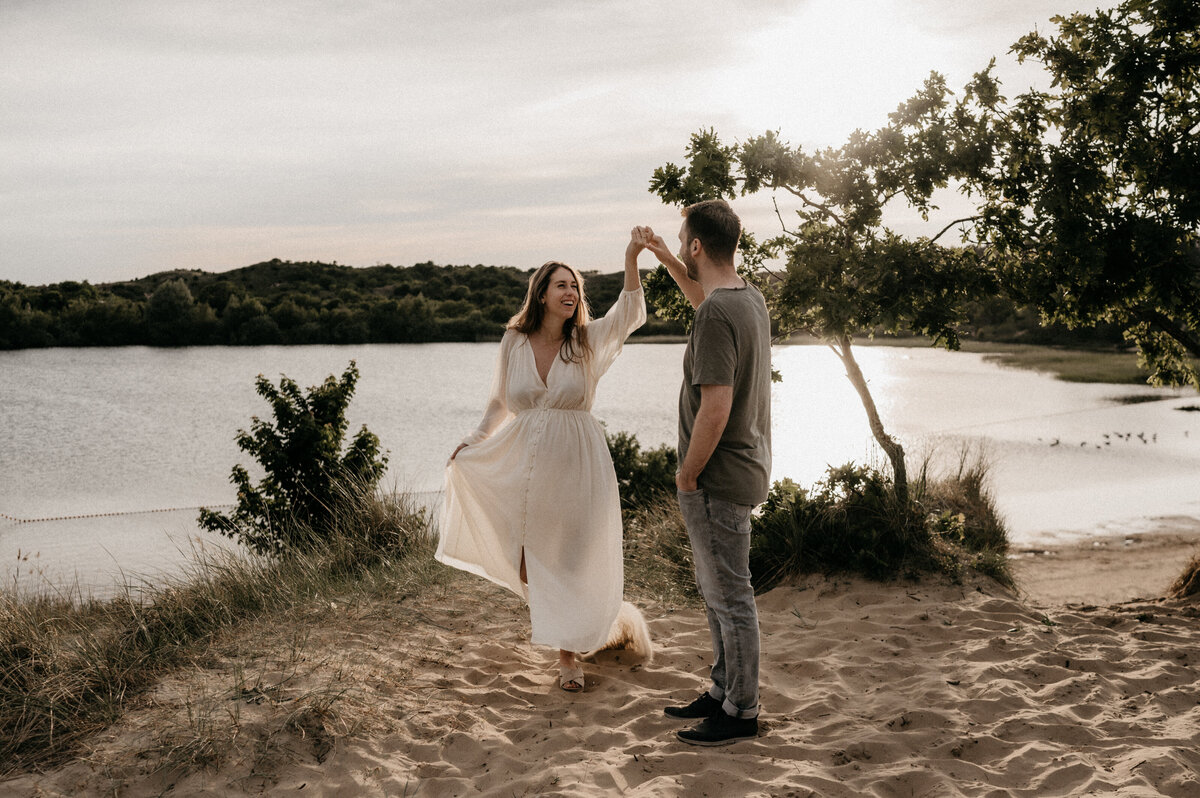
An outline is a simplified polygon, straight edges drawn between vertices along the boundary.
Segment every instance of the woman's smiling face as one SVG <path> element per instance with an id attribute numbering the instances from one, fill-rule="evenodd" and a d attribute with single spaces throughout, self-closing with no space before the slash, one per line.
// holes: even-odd
<path id="1" fill-rule="evenodd" d="M 575 277 L 570 269 L 560 266 L 552 272 L 549 278 L 546 290 L 541 299 L 547 316 L 552 316 L 562 321 L 572 317 L 576 314 L 579 304 L 579 287 Z"/>

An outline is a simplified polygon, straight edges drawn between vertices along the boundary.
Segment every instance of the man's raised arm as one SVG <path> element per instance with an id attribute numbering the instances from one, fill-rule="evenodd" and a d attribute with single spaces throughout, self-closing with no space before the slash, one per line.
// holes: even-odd
<path id="1" fill-rule="evenodd" d="M 670 250 L 663 238 L 651 232 L 645 245 L 666 268 L 692 306 L 696 308 L 705 300 L 705 293 L 700 283 L 688 277 L 685 264 Z"/>

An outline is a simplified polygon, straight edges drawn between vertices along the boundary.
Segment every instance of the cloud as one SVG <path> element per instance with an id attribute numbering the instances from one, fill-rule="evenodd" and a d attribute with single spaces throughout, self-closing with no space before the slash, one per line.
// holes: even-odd
<path id="1" fill-rule="evenodd" d="M 653 168 L 680 157 L 692 131 L 713 126 L 729 141 L 776 128 L 798 143 L 837 144 L 853 127 L 874 127 L 934 68 L 972 71 L 985 63 L 996 26 L 1025 27 L 1024 15 L 1040 4 L 1021 0 L 1010 18 L 995 10 L 1003 4 L 964 4 L 949 0 L 692 2 L 685 6 L 613 0 L 579 3 L 525 0 L 413 2 L 301 0 L 163 2 L 124 0 L 7 2 L 0 28 L 0 263 L 0 278 L 36 282 L 66 279 L 117 280 L 182 265 L 214 269 L 241 266 L 252 253 L 295 259 L 321 257 L 352 263 L 442 260 L 457 262 L 538 262 L 537 249 L 574 252 L 582 266 L 609 261 L 608 230 L 624 231 L 643 214 L 675 219 L 645 192 Z M 554 207 L 577 222 L 592 203 L 595 224 L 553 224 Z"/>

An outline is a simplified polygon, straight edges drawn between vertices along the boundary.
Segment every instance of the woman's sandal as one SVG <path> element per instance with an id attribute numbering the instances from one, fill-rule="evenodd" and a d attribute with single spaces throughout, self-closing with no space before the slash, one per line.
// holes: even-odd
<path id="1" fill-rule="evenodd" d="M 560 665 L 559 685 L 564 691 L 576 693 L 584 690 L 585 679 L 582 667 L 578 666 L 570 667 Z"/>

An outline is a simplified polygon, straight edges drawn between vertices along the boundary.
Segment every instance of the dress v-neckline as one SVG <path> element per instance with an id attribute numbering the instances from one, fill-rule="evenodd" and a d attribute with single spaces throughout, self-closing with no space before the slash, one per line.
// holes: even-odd
<path id="1" fill-rule="evenodd" d="M 558 358 L 558 352 L 555 352 L 547 369 L 545 378 L 543 377 L 538 368 L 537 357 L 537 352 L 531 337 L 527 334 L 526 339 L 533 363 L 533 370 L 541 385 L 548 390 L 548 380 L 551 373 Z"/>

